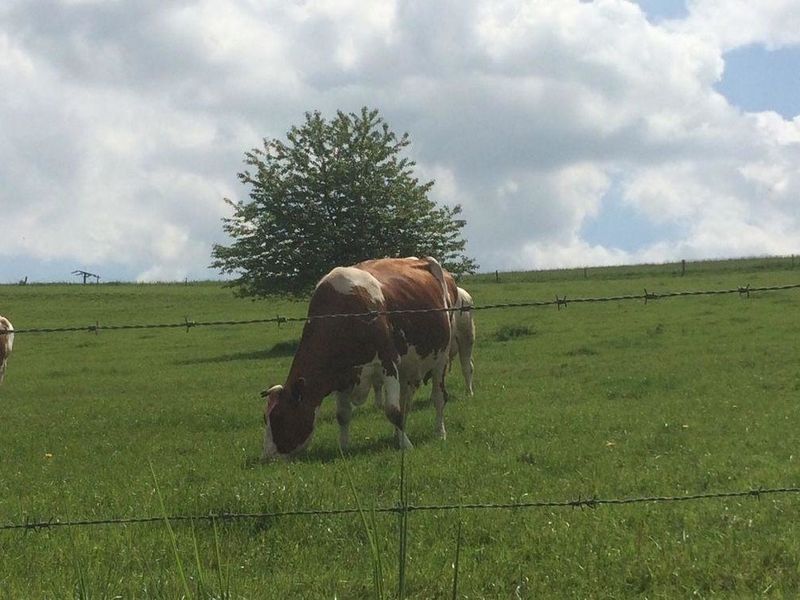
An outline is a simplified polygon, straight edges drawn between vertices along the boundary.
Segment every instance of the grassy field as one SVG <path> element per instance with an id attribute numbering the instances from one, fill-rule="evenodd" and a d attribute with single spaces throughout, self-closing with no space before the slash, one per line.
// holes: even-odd
<path id="1" fill-rule="evenodd" d="M 495 503 L 709 493 L 800 485 L 800 317 L 800 290 L 752 294 L 606 303 L 477 311 L 476 395 L 467 399 L 458 369 L 449 376 L 448 441 L 436 440 L 427 389 L 419 394 L 408 427 L 415 449 L 405 455 L 409 501 L 413 504 Z M 351 428 L 352 446 L 343 461 L 339 456 L 333 399 L 326 400 L 311 448 L 293 462 L 259 465 L 262 404 L 257 392 L 284 379 L 301 324 L 266 325 L 18 335 L 0 397 L 0 525 L 30 521 L 321 509 L 356 506 L 348 477 L 367 508 L 398 504 L 400 459 L 384 416 L 370 404 L 357 411 Z M 461 525 L 457 598 L 800 597 L 800 496 L 775 494 L 763 497 L 597 507 L 413 512 L 408 517 L 405 592 L 409 599 L 452 596 L 457 533 Z M 373 561 L 368 537 L 359 515 L 282 517 L 211 524 L 207 521 L 160 523 L 0 531 L 0 598 L 374 598 Z M 305 302 L 241 300 L 216 283 L 181 285 L 37 285 L 0 287 L 0 309 L 18 328 L 240 319 L 304 315 Z M 475 277 L 464 282 L 477 304 L 597 296 L 800 283 L 800 266 L 762 261 L 726 262 L 686 268 L 662 266 L 508 274 Z M 398 515 L 376 514 L 371 528 L 380 554 L 385 598 L 398 596 Z"/>

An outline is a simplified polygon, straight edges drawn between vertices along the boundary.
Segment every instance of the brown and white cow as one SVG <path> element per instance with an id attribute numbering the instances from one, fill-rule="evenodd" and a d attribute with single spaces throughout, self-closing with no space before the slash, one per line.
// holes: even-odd
<path id="1" fill-rule="evenodd" d="M 14 335 L 13 333 L 14 329 L 11 323 L 7 318 L 0 316 L 0 383 L 2 383 L 4 379 L 6 370 L 7 360 L 13 348 Z"/>
<path id="2" fill-rule="evenodd" d="M 450 362 L 458 355 L 467 391 L 470 396 L 474 396 L 473 383 L 474 363 L 472 357 L 472 353 L 475 340 L 475 326 L 471 311 L 454 311 L 452 324 L 453 332 L 449 355 Z M 470 294 L 462 288 L 458 286 L 455 307 L 460 308 L 474 306 L 473 300 Z"/>
<path id="3" fill-rule="evenodd" d="M 344 448 L 349 442 L 348 430 L 353 405 L 362 404 L 372 388 L 378 391 L 380 405 L 396 431 L 399 446 L 406 448 L 412 447 L 404 431 L 406 417 L 414 393 L 423 382 L 432 381 L 432 397 L 436 410 L 436 427 L 441 439 L 446 436 L 443 411 L 446 398 L 444 378 L 448 363 L 451 334 L 450 315 L 443 311 L 352 317 L 319 318 L 327 315 L 368 313 L 374 311 L 445 309 L 454 305 L 457 289 L 452 278 L 433 258 L 372 259 L 349 267 L 337 267 L 319 281 L 311 297 L 307 320 L 286 381 L 261 393 L 267 399 L 264 411 L 265 429 L 262 460 L 289 455 L 306 447 L 311 439 L 322 400 L 333 392 L 337 398 L 337 420 L 340 426 L 340 443 Z"/>

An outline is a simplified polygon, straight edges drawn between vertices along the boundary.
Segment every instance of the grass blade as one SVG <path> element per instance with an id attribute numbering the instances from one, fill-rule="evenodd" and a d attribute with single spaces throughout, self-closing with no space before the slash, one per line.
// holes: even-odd
<path id="1" fill-rule="evenodd" d="M 191 524 L 194 554 L 197 571 L 197 596 L 202 598 L 205 594 L 205 584 L 202 566 L 200 558 L 199 550 L 194 522 L 192 520 Z"/>
<path id="2" fill-rule="evenodd" d="M 375 526 L 375 514 L 373 510 L 372 515 L 372 524 L 373 528 L 371 528 L 356 489 L 354 480 L 349 466 L 346 461 L 343 450 L 340 445 L 339 450 L 343 462 L 350 487 L 354 497 L 361 520 L 369 542 L 371 558 L 373 570 L 373 584 L 375 596 L 378 600 L 383 600 L 384 595 L 383 590 L 383 581 L 382 566 L 380 554 L 373 529 Z"/>
<path id="3" fill-rule="evenodd" d="M 220 593 L 220 598 L 224 600 L 231 598 L 230 589 L 230 572 L 228 570 L 224 578 L 223 575 L 221 554 L 216 519 L 212 519 L 212 524 L 214 536 L 214 544 L 217 567 L 216 569 Z"/>
<path id="4" fill-rule="evenodd" d="M 456 553 L 453 566 L 454 570 L 452 593 L 452 600 L 456 600 L 457 597 L 460 561 L 460 554 L 462 542 L 462 522 L 459 510 L 456 545 Z"/>
<path id="5" fill-rule="evenodd" d="M 406 569 L 407 551 L 407 536 L 408 522 L 407 499 L 407 493 L 405 473 L 405 449 L 401 449 L 400 488 L 399 537 L 398 596 L 399 600 L 405 600 Z"/>
<path id="6" fill-rule="evenodd" d="M 170 540 L 183 588 L 187 599 L 192 597 L 181 559 L 178 551 L 176 537 L 169 521 L 162 495 L 160 491 L 155 473 L 153 468 L 152 463 L 148 463 L 150 468 L 164 521 L 169 534 Z"/>

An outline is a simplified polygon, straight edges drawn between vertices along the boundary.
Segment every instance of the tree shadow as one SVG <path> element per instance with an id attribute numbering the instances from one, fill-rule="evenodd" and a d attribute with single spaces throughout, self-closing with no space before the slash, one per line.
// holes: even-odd
<path id="1" fill-rule="evenodd" d="M 294 355 L 299 345 L 299 340 L 291 340 L 276 343 L 271 349 L 240 352 L 213 356 L 176 361 L 174 364 L 182 366 L 251 360 L 264 360 L 268 359 L 289 357 Z"/>

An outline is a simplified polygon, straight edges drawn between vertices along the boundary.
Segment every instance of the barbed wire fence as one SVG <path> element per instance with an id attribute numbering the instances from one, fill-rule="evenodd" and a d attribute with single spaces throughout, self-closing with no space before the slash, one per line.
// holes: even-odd
<path id="1" fill-rule="evenodd" d="M 293 317 L 280 316 L 258 319 L 236 320 L 193 321 L 186 318 L 181 323 L 101 325 L 96 321 L 94 325 L 70 327 L 35 327 L 16 329 L 12 333 L 49 333 L 117 331 L 149 329 L 164 329 L 206 327 L 274 323 L 303 322 L 318 319 L 355 318 L 372 319 L 382 315 L 404 315 L 437 312 L 458 312 L 533 307 L 556 306 L 559 310 L 569 304 L 596 303 L 639 300 L 645 302 L 669 298 L 727 295 L 737 295 L 749 298 L 751 293 L 800 289 L 799 284 L 752 287 L 750 285 L 727 289 L 657 293 L 644 290 L 642 294 L 569 298 L 556 295 L 555 299 L 519 302 L 509 302 L 450 308 L 378 311 L 355 313 L 327 314 Z M 378 507 L 370 510 L 378 514 L 393 513 L 403 517 L 415 512 L 485 510 L 512 510 L 553 508 L 594 509 L 606 506 L 620 506 L 640 504 L 669 504 L 708 500 L 746 498 L 759 500 L 768 495 L 794 495 L 800 493 L 800 487 L 794 486 L 752 488 L 735 491 L 700 493 L 677 496 L 648 496 L 621 498 L 579 498 L 571 500 L 544 500 L 495 503 L 410 504 L 402 492 L 397 506 Z M 268 512 L 233 513 L 229 512 L 188 515 L 169 515 L 69 520 L 52 517 L 46 519 L 25 517 L 25 522 L 0 524 L 0 532 L 15 531 L 35 531 L 47 529 L 111 525 L 125 525 L 172 522 L 263 520 L 293 517 L 328 517 L 359 514 L 360 508 L 347 507 L 324 509 L 302 509 Z M 401 470 L 401 490 L 404 484 Z"/>
<path id="2" fill-rule="evenodd" d="M 768 495 L 800 494 L 800 487 L 781 487 L 777 488 L 759 488 L 737 491 L 695 494 L 680 496 L 656 496 L 621 498 L 589 498 L 560 501 L 554 500 L 496 503 L 420 504 L 401 503 L 395 506 L 370 508 L 369 512 L 380 514 L 391 513 L 397 514 L 419 512 L 477 510 L 502 510 L 556 508 L 584 508 L 593 509 L 605 506 L 618 506 L 638 504 L 663 504 L 718 499 L 749 498 L 759 500 Z M 303 509 L 269 512 L 238 513 L 228 512 L 188 515 L 107 518 L 103 519 L 61 520 L 54 517 L 47 519 L 27 519 L 22 523 L 0 524 L 0 531 L 19 530 L 35 530 L 74 527 L 163 523 L 165 519 L 174 522 L 257 520 L 317 516 L 324 517 L 354 515 L 360 512 L 360 508 L 348 507 L 327 509 Z"/>
<path id="3" fill-rule="evenodd" d="M 184 321 L 174 323 L 102 325 L 97 321 L 93 324 L 81 326 L 19 328 L 9 332 L 0 331 L 0 336 L 9 333 L 51 333 L 116 331 L 154 329 L 172 329 L 185 328 L 187 332 L 193 328 L 202 327 L 231 326 L 274 323 L 279 324 L 341 318 L 358 318 L 367 319 L 382 316 L 405 315 L 439 312 L 452 313 L 517 308 L 555 306 L 560 309 L 571 304 L 603 303 L 619 301 L 651 301 L 671 298 L 728 295 L 738 294 L 749 298 L 751 293 L 796 289 L 800 288 L 799 284 L 794 284 L 753 287 L 749 285 L 726 289 L 670 292 L 652 292 L 645 289 L 642 294 L 634 294 L 599 297 L 580 297 L 572 298 L 556 295 L 555 299 L 497 303 L 462 307 L 434 308 L 399 310 L 373 311 L 357 313 L 343 313 L 300 316 L 278 316 L 254 319 L 234 320 L 194 321 L 185 316 Z"/>

